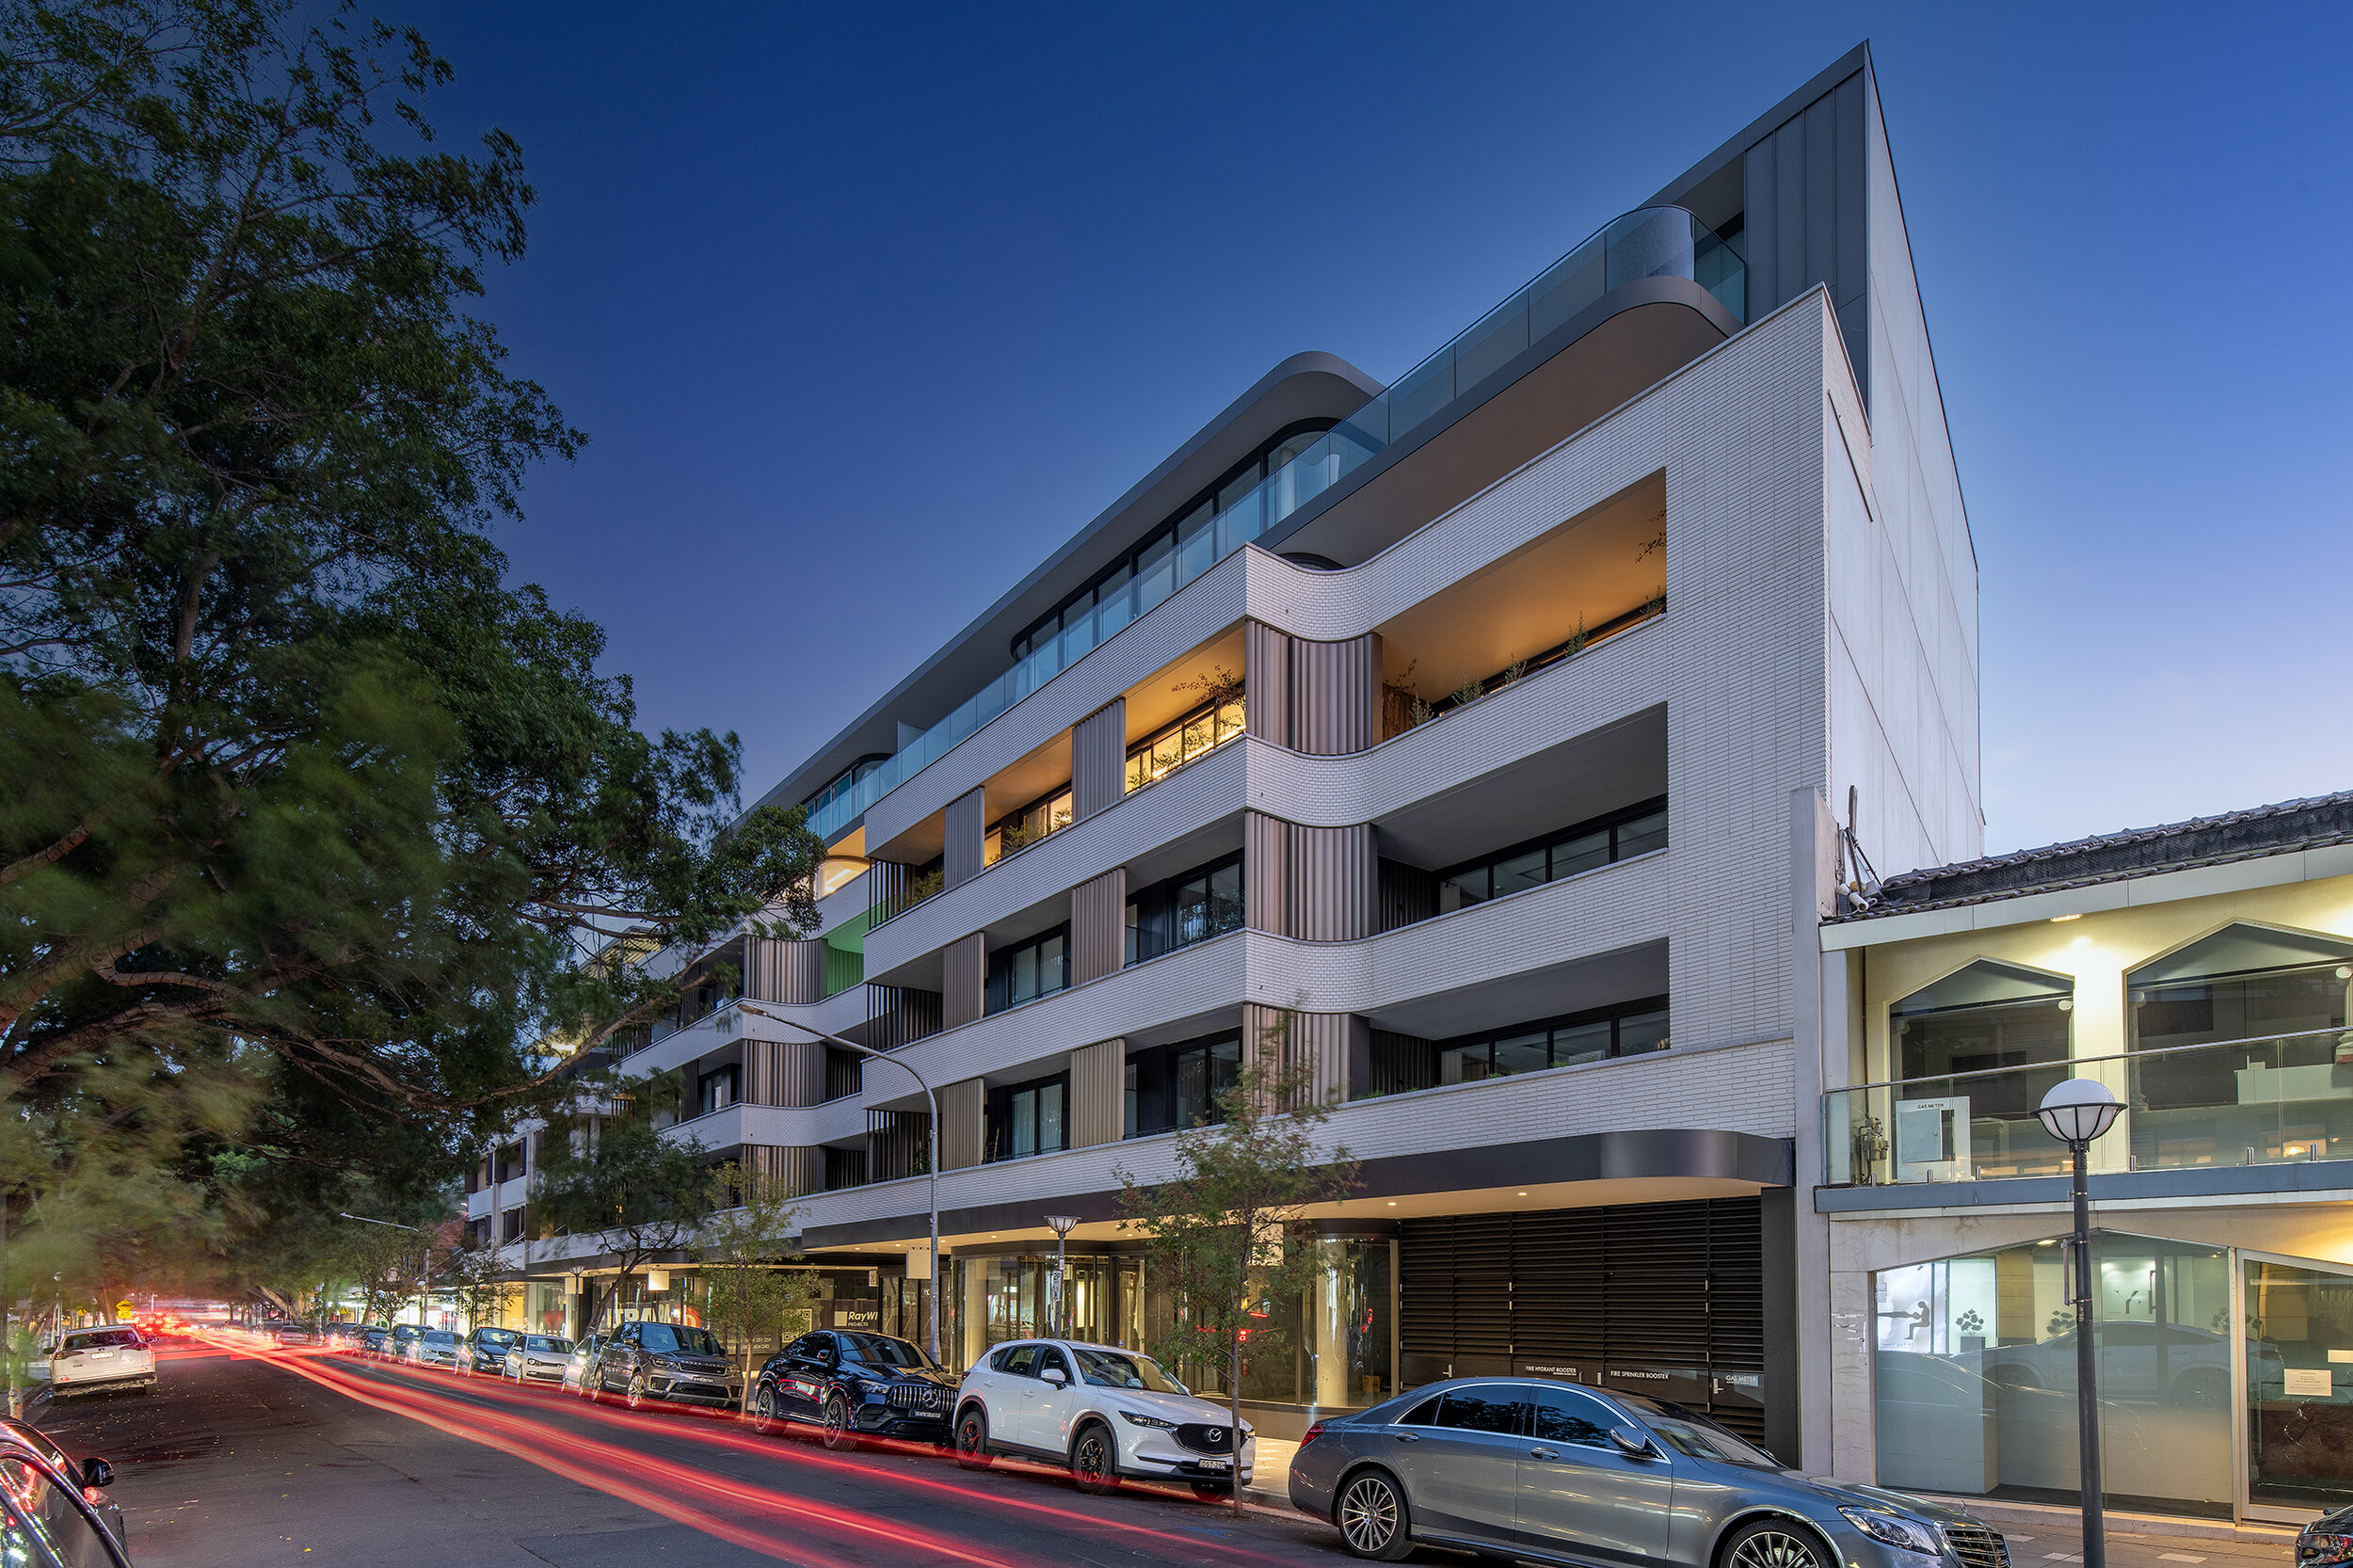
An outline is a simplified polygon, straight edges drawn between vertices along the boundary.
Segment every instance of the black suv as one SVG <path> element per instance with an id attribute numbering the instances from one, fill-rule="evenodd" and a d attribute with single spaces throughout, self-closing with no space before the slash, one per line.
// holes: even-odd
<path id="1" fill-rule="evenodd" d="M 589 1377 L 591 1397 L 617 1391 L 632 1408 L 659 1401 L 733 1407 L 739 1404 L 742 1386 L 735 1367 L 715 1336 L 704 1328 L 634 1320 L 621 1326 L 604 1347 Z"/>
<path id="2" fill-rule="evenodd" d="M 958 1385 L 956 1378 L 937 1366 L 922 1349 L 906 1340 L 876 1334 L 828 1330 L 802 1336 L 760 1368 L 751 1400 L 756 1429 L 765 1433 L 793 1420 L 820 1425 L 826 1447 L 840 1450 L 855 1447 L 861 1435 L 902 1437 L 946 1445 Z"/>

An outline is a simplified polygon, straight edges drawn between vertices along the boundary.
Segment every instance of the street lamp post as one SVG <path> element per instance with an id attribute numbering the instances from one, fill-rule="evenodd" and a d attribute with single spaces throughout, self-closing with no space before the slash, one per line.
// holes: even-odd
<path id="1" fill-rule="evenodd" d="M 2075 1336 L 2080 1464 L 2083 1505 L 2082 1568 L 2105 1568 L 2105 1534 L 2100 1462 L 2087 1160 L 2089 1144 L 2110 1128 L 2122 1108 L 2105 1085 L 2089 1079 L 2069 1079 L 2054 1086 L 2043 1098 L 2037 1115 L 2052 1137 L 2068 1144 L 2072 1159 L 2073 1218 L 2073 1303 L 2076 1312 Z"/>
<path id="2" fill-rule="evenodd" d="M 1066 1237 L 1079 1222 L 1077 1217 L 1066 1215 L 1048 1215 L 1045 1221 L 1057 1237 L 1057 1252 L 1055 1280 L 1056 1322 L 1052 1325 L 1059 1336 L 1067 1337 L 1069 1290 L 1066 1272 Z"/>
<path id="3" fill-rule="evenodd" d="M 766 1018 L 861 1056 L 889 1063 L 907 1072 L 923 1091 L 929 1107 L 929 1130 L 928 1144 L 930 1279 L 927 1320 L 928 1352 L 936 1363 L 940 1361 L 939 1323 L 940 1294 L 944 1280 L 939 1253 L 939 1211 L 937 1191 L 939 1158 L 939 1113 L 936 1094 L 930 1085 L 908 1063 L 888 1052 L 868 1048 L 739 1000 L 738 1010 Z"/>

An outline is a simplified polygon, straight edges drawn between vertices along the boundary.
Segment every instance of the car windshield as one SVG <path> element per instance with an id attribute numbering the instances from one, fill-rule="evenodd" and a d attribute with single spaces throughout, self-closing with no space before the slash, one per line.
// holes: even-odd
<path id="1" fill-rule="evenodd" d="M 453 1346 L 456 1342 L 456 1336 L 453 1333 L 438 1330 L 429 1330 L 421 1335 L 424 1342 L 437 1347 Z"/>
<path id="2" fill-rule="evenodd" d="M 837 1336 L 844 1359 L 880 1369 L 925 1368 L 934 1365 L 927 1354 L 913 1343 L 891 1336 L 859 1333 L 841 1333 Z"/>
<path id="3" fill-rule="evenodd" d="M 715 1336 L 700 1328 L 647 1322 L 641 1329 L 641 1342 L 645 1350 L 653 1353 L 681 1353 L 713 1356 L 724 1354 Z"/>
<path id="4" fill-rule="evenodd" d="M 1650 1429 L 1668 1444 L 1689 1457 L 1754 1467 L 1776 1469 L 1783 1467 L 1771 1455 L 1706 1418 L 1677 1406 L 1641 1397 L 1619 1395 L 1619 1400 L 1639 1413 Z"/>
<path id="5" fill-rule="evenodd" d="M 525 1348 L 530 1351 L 563 1354 L 569 1353 L 573 1348 L 570 1341 L 558 1337 L 543 1336 L 528 1336 L 525 1341 Z"/>
<path id="6" fill-rule="evenodd" d="M 123 1328 L 82 1333 L 69 1336 L 63 1343 L 66 1351 L 78 1351 L 97 1348 L 137 1347 L 142 1343 L 135 1330 Z"/>
<path id="7" fill-rule="evenodd" d="M 510 1345 L 521 1336 L 517 1332 L 501 1329 L 486 1329 L 475 1330 L 475 1337 L 488 1344 L 500 1345 Z"/>
<path id="8" fill-rule="evenodd" d="M 1188 1390 L 1168 1376 L 1152 1358 L 1137 1353 L 1073 1347 L 1082 1380 L 1091 1385 L 1176 1394 L 1184 1394 Z"/>

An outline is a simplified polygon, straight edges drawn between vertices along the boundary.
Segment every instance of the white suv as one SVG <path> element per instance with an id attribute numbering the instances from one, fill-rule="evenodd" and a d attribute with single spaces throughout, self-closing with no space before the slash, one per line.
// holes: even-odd
<path id="1" fill-rule="evenodd" d="M 1067 1464 L 1077 1487 L 1091 1494 L 1108 1491 L 1122 1478 L 1183 1481 L 1204 1495 L 1226 1495 L 1236 1483 L 1235 1462 L 1240 1464 L 1239 1484 L 1246 1488 L 1252 1478 L 1256 1442 L 1248 1424 L 1241 1426 L 1239 1456 L 1226 1407 L 1193 1395 L 1148 1356 L 1113 1347 L 1057 1340 L 1029 1340 L 1003 1345 L 984 1357 L 964 1376 L 958 1396 L 953 1437 L 959 1463 L 969 1468 L 985 1467 L 996 1453 L 1018 1453 Z"/>
<path id="2" fill-rule="evenodd" d="M 155 1358 L 135 1328 L 125 1325 L 66 1331 L 48 1358 L 52 1400 L 85 1392 L 121 1387 L 152 1390 L 155 1380 Z"/>

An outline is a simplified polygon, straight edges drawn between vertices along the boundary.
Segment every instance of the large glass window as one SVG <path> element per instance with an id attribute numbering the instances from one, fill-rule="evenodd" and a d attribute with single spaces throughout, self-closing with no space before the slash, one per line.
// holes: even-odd
<path id="1" fill-rule="evenodd" d="M 1242 858 L 1239 852 L 1138 892 L 1127 904 L 1126 963 L 1139 963 L 1242 927 L 1244 911 Z"/>
<path id="2" fill-rule="evenodd" d="M 2333 1511 L 2353 1500 L 2353 1278 L 2336 1268 L 2245 1257 L 2242 1265 L 2249 1359 L 2246 1388 L 2249 1502 L 2262 1505 Z"/>
<path id="3" fill-rule="evenodd" d="M 2054 1147 L 2032 1115 L 2043 1094 L 2068 1074 L 2073 979 L 1993 960 L 1979 960 L 1900 1000 L 1890 1011 L 1895 1071 L 1904 1082 L 1893 1112 L 1892 1153 L 1901 1180 L 2029 1175 L 2049 1167 Z M 2006 1074 L 1996 1079 L 1946 1080 L 1953 1075 L 2054 1063 L 2048 1070 Z"/>
<path id="4" fill-rule="evenodd" d="M 1875 1277 L 1875 1421 L 1881 1485 L 2080 1507 L 2075 1387 L 2075 1309 L 2067 1303 L 2065 1247 L 2050 1240 L 1881 1271 Z M 2093 1240 L 2093 1325 L 2106 1501 L 2110 1507 L 2220 1515 L 2232 1511 L 2232 1368 L 2246 1336 L 2232 1334 L 2230 1263 L 2220 1247 L 2103 1232 Z"/>
<path id="5" fill-rule="evenodd" d="M 1231 1090 L 1240 1071 L 1242 1046 L 1239 1034 L 1228 1034 L 1136 1050 L 1127 1059 L 1126 1137 L 1138 1137 L 1213 1124 L 1221 1119 L 1218 1098 Z"/>
<path id="6" fill-rule="evenodd" d="M 1013 854 L 1070 824 L 1073 819 L 1073 792 L 1066 785 L 1017 811 L 1009 814 L 989 830 L 984 844 L 984 863 L 992 865 L 1003 856 Z"/>
<path id="7" fill-rule="evenodd" d="M 985 1159 L 991 1161 L 1024 1158 L 1061 1150 L 1067 1146 L 1065 1133 L 1066 1075 L 1059 1075 L 991 1090 L 988 1096 Z"/>
<path id="8" fill-rule="evenodd" d="M 1065 924 L 1034 937 L 1004 947 L 990 955 L 984 1011 L 992 1015 L 1060 991 L 1069 986 L 1068 928 Z"/>
<path id="9" fill-rule="evenodd" d="M 1439 914 L 1521 891 L 1665 846 L 1667 840 L 1667 809 L 1664 796 L 1605 816 L 1583 822 L 1558 832 L 1437 872 Z"/>
<path id="10" fill-rule="evenodd" d="M 1246 696 L 1238 690 L 1203 705 L 1128 750 L 1124 789 L 1131 792 L 1245 733 Z"/>
<path id="11" fill-rule="evenodd" d="M 1666 1049 L 1670 1047 L 1667 998 L 1659 996 L 1435 1043 L 1438 1083 L 1466 1082 Z"/>

